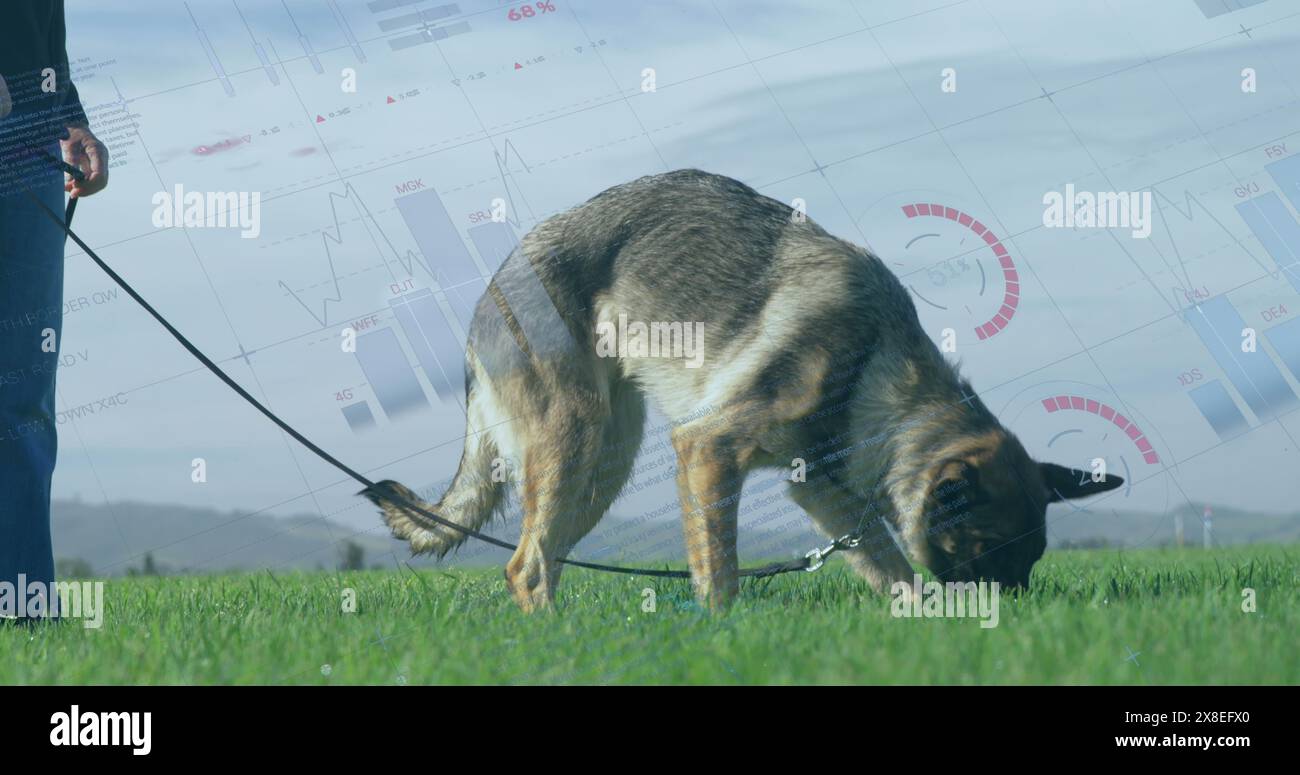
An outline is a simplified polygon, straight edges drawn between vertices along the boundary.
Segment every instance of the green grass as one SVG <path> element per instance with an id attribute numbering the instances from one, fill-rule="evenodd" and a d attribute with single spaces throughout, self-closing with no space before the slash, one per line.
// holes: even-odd
<path id="1" fill-rule="evenodd" d="M 1174 550 L 1051 552 L 1037 565 L 1028 594 L 1001 596 L 999 626 L 982 630 L 977 619 L 903 619 L 890 616 L 890 598 L 874 595 L 837 560 L 821 570 L 744 584 L 739 604 L 725 614 L 709 617 L 689 602 L 687 582 L 614 576 L 567 569 L 554 615 L 525 616 L 510 601 L 499 570 L 387 571 L 116 579 L 106 582 L 104 626 L 93 631 L 72 620 L 29 627 L 0 626 L 0 683 L 69 683 L 222 684 L 229 683 L 384 684 L 401 683 L 1059 683 L 1063 684 L 1300 683 L 1300 547 L 1258 546 L 1207 552 Z M 357 613 L 341 612 L 341 589 L 356 590 Z M 657 589 L 657 612 L 642 612 L 642 589 Z M 1242 588 L 1256 589 L 1257 612 L 1242 612 Z"/>

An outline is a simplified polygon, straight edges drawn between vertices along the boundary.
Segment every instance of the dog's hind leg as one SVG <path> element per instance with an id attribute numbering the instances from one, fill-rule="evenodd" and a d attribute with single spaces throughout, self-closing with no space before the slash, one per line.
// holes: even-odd
<path id="1" fill-rule="evenodd" d="M 626 483 L 639 447 L 645 419 L 644 399 L 634 385 L 622 382 L 612 385 L 607 406 L 571 409 L 565 418 L 547 417 L 540 433 L 530 433 L 522 486 L 524 518 L 519 547 L 505 568 L 507 582 L 519 606 L 528 613 L 552 605 L 563 565 L 559 562 L 599 522 Z"/>
<path id="2" fill-rule="evenodd" d="M 682 509 L 685 540 L 692 582 L 697 599 L 713 611 L 726 607 L 737 594 L 739 587 L 737 544 L 738 503 L 747 465 L 754 451 L 753 447 L 726 436 L 715 435 L 712 430 L 684 425 L 673 431 L 672 440 L 678 459 L 677 482 Z"/>
<path id="3" fill-rule="evenodd" d="M 865 527 L 859 546 L 842 551 L 850 567 L 860 576 L 867 580 L 877 592 L 886 593 L 895 581 L 912 581 L 913 569 L 888 529 L 882 516 L 873 512 L 870 502 L 836 483 L 823 471 L 803 482 L 790 483 L 789 495 L 809 516 L 817 526 L 828 538 L 835 539 Z"/>

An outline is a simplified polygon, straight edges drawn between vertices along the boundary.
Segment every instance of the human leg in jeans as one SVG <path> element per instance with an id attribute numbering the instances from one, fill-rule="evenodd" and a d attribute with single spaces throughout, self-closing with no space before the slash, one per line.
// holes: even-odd
<path id="1" fill-rule="evenodd" d="M 55 405 L 55 375 L 61 336 L 64 234 L 21 189 L 25 188 L 55 213 L 62 213 L 64 202 L 63 174 L 52 167 L 48 174 L 27 175 L 21 186 L 0 186 L 0 583 L 9 582 L 21 598 L 26 589 L 17 587 L 21 576 L 53 594 L 54 566 L 50 525 L 50 495 L 57 448 Z M 58 155 L 57 142 L 46 150 Z M 17 611 L 0 610 L 0 614 L 14 615 Z"/>

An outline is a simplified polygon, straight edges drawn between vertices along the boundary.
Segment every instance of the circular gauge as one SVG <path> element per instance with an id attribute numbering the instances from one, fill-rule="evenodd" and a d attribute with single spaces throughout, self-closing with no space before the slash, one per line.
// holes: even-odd
<path id="1" fill-rule="evenodd" d="M 1025 388 L 1010 399 L 997 414 L 1010 429 L 1026 429 L 1018 434 L 1029 447 L 1048 450 L 1042 455 L 1045 460 L 1078 469 L 1091 475 L 1101 460 L 1106 474 L 1123 476 L 1124 485 L 1115 493 L 1122 501 L 1108 501 L 1103 508 L 1117 519 L 1116 505 L 1121 503 L 1129 520 L 1139 513 L 1152 515 L 1142 534 L 1134 537 L 1137 543 L 1145 543 L 1160 530 L 1171 503 L 1172 488 L 1162 455 L 1167 453 L 1167 444 L 1148 418 L 1131 408 L 1123 408 L 1109 390 L 1080 381 L 1057 380 L 1038 383 Z M 1089 511 L 1089 501 L 1065 502 L 1076 511 Z"/>
<path id="2" fill-rule="evenodd" d="M 1020 279 L 1013 255 L 997 233 L 980 219 L 979 213 L 953 195 L 929 190 L 913 190 L 890 194 L 874 203 L 859 220 L 860 227 L 870 240 L 872 251 L 892 269 L 913 295 L 923 320 L 974 334 L 978 342 L 998 335 L 1014 320 L 1020 299 Z"/>

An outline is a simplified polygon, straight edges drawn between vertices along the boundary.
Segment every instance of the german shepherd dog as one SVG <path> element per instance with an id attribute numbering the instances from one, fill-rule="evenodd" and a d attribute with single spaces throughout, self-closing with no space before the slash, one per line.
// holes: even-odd
<path id="1" fill-rule="evenodd" d="M 879 592 L 914 576 L 908 555 L 946 581 L 988 580 L 1023 588 L 1044 550 L 1047 503 L 1112 490 L 1123 481 L 1032 460 L 1018 440 L 998 422 L 923 330 L 908 291 L 876 255 L 833 236 L 795 210 L 728 177 L 683 169 L 618 185 L 536 226 L 504 262 L 477 304 L 465 352 L 468 431 L 458 471 L 443 498 L 430 506 L 397 482 L 385 481 L 365 490 L 396 537 L 408 541 L 413 552 L 445 555 L 466 537 L 394 502 L 393 493 L 465 527 L 477 529 L 504 506 L 508 487 L 492 471 L 504 466 L 520 491 L 523 519 L 519 546 L 504 570 L 509 589 L 525 612 L 552 605 L 563 559 L 606 513 L 628 478 L 644 432 L 646 395 L 669 417 L 692 585 L 699 601 L 711 608 L 725 607 L 738 592 L 737 518 L 740 489 L 749 470 L 806 464 L 805 481 L 791 481 L 789 495 L 829 537 L 861 532 L 862 544 L 845 552 L 849 565 Z M 704 355 L 694 363 L 671 352 L 601 347 L 601 335 L 629 320 L 695 324 Z"/>

